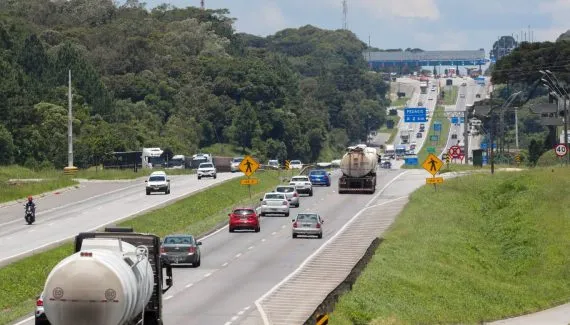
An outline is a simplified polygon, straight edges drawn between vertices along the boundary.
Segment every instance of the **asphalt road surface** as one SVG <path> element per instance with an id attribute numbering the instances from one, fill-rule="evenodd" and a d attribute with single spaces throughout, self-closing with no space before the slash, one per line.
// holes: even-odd
<path id="1" fill-rule="evenodd" d="M 219 173 L 217 179 L 204 178 L 198 181 L 196 175 L 189 175 L 171 176 L 171 194 L 153 193 L 149 196 L 146 195 L 144 178 L 126 182 L 84 182 L 79 189 L 66 191 L 58 195 L 50 195 L 37 200 L 36 214 L 36 222 L 31 225 L 27 225 L 24 220 L 24 208 L 21 203 L 0 208 L 0 266 L 4 265 L 57 244 L 66 239 L 71 238 L 83 231 L 93 230 L 144 211 L 181 198 L 209 186 L 243 175 L 242 173 Z"/>
<path id="2" fill-rule="evenodd" d="M 377 196 L 362 194 L 347 194 L 339 195 L 337 191 L 339 171 L 332 172 L 332 187 L 314 187 L 314 197 L 302 196 L 300 208 L 293 208 L 290 217 L 270 216 L 261 219 L 261 233 L 243 232 L 229 233 L 226 227 L 202 239 L 202 262 L 199 268 L 175 267 L 174 272 L 174 286 L 165 295 L 164 321 L 166 325 L 178 325 L 209 324 L 213 325 L 262 324 L 254 302 L 297 268 L 309 256 L 341 228 L 344 224 L 375 197 L 374 201 L 407 195 L 425 181 L 426 173 L 422 171 L 413 171 L 393 183 L 389 182 L 402 172 L 397 170 L 379 170 L 377 188 L 380 189 L 389 184 L 383 192 Z M 305 238 L 291 239 L 291 217 L 302 211 L 316 211 L 325 219 L 323 239 Z M 18 323 L 24 325 L 33 324 L 33 318 Z"/>

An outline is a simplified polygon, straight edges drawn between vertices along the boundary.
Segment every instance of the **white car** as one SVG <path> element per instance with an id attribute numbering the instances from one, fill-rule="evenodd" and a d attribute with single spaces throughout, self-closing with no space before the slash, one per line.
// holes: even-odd
<path id="1" fill-rule="evenodd" d="M 163 192 L 166 194 L 170 194 L 170 180 L 164 171 L 157 171 L 152 173 L 146 181 L 145 179 L 146 187 L 146 195 L 150 195 L 153 192 Z"/>
<path id="2" fill-rule="evenodd" d="M 263 216 L 267 214 L 282 214 L 286 217 L 288 217 L 290 212 L 290 204 L 285 194 L 283 193 L 272 192 L 264 194 L 264 198 L 260 199 L 261 203 L 260 210 L 260 216 Z"/>
<path id="3" fill-rule="evenodd" d="M 289 185 L 294 185 L 298 193 L 308 193 L 311 197 L 313 194 L 312 184 L 308 176 L 295 176 L 291 178 Z"/>
<path id="4" fill-rule="evenodd" d="M 290 169 L 302 169 L 302 165 L 303 166 L 301 161 L 299 160 L 291 160 L 290 163 Z"/>
<path id="5" fill-rule="evenodd" d="M 198 168 L 197 171 L 197 176 L 199 180 L 203 177 L 211 177 L 215 179 L 216 179 L 217 175 L 217 171 L 213 163 L 201 163 Z"/>
<path id="6" fill-rule="evenodd" d="M 242 161 L 243 161 L 244 157 L 234 157 L 231 162 L 230 167 L 232 173 L 239 171 L 239 166 Z"/>

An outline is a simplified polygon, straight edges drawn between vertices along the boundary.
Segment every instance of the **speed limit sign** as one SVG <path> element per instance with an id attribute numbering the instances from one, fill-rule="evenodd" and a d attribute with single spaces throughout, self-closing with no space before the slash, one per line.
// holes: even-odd
<path id="1" fill-rule="evenodd" d="M 566 155 L 568 150 L 568 149 L 565 144 L 558 144 L 555 148 L 555 152 L 557 156 L 562 157 Z"/>

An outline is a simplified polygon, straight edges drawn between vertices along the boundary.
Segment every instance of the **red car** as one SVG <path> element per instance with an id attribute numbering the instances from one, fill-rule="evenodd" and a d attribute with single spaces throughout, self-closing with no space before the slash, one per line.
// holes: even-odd
<path id="1" fill-rule="evenodd" d="M 228 214 L 229 218 L 229 232 L 233 232 L 237 229 L 250 229 L 256 232 L 260 232 L 260 224 L 259 217 L 254 208 L 248 207 L 241 207 L 239 208 L 234 208 L 232 212 Z"/>

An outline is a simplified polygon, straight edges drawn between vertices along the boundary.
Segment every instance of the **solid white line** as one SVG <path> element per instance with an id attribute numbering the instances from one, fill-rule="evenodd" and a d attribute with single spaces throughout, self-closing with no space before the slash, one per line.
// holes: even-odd
<path id="1" fill-rule="evenodd" d="M 189 288 L 193 286 L 193 283 L 190 283 L 188 284 L 184 287 Z"/>
<path id="2" fill-rule="evenodd" d="M 204 187 L 195 190 L 191 192 L 176 196 L 165 201 L 156 204 L 156 205 L 139 210 L 127 216 L 116 219 L 97 226 L 97 227 L 84 231 L 89 232 L 95 231 L 108 225 L 119 222 L 123 220 L 131 218 L 133 216 L 155 208 L 160 205 L 168 205 L 172 201 L 176 201 L 185 196 L 191 196 L 206 189 L 223 183 L 232 179 L 233 178 L 222 180 L 216 183 L 211 183 Z M 14 255 L 1 259 L 0 258 L 0 263 L 17 257 L 23 255 L 42 249 L 46 247 L 59 244 L 71 239 L 75 238 L 76 235 L 72 235 L 59 240 L 53 241 Z M 210 234 L 199 239 L 199 240 L 203 240 L 212 236 L 218 233 L 224 229 L 228 227 L 227 225 Z M 109 192 L 108 194 L 113 192 Z M 121 189 L 124 190 L 125 188 Z"/>
<path id="3" fill-rule="evenodd" d="M 237 258 L 239 258 L 242 254 L 243 253 L 239 253 L 234 256 Z"/>
<path id="4" fill-rule="evenodd" d="M 272 232 L 271 236 L 272 235 L 276 235 L 277 232 Z"/>
<path id="5" fill-rule="evenodd" d="M 27 318 L 13 325 L 22 325 L 34 319 L 35 317 L 36 316 L 31 316 Z"/>
<path id="6" fill-rule="evenodd" d="M 228 265 L 228 262 L 226 262 L 222 264 L 222 267 L 224 267 Z"/>
<path id="7" fill-rule="evenodd" d="M 234 321 L 238 319 L 240 317 L 236 316 L 233 316 L 231 319 L 231 321 Z"/>
<path id="8" fill-rule="evenodd" d="M 240 311 L 236 314 L 240 316 L 243 315 L 245 311 L 243 310 Z"/>
<path id="9" fill-rule="evenodd" d="M 40 216 L 49 212 L 66 208 L 73 205 L 78 204 L 103 196 L 112 194 L 121 191 L 135 187 L 140 186 L 140 184 L 136 184 L 134 185 L 125 187 L 109 192 L 102 193 L 94 196 L 89 197 L 85 199 L 78 201 L 76 201 L 60 206 L 46 210 L 36 213 L 36 216 Z M 14 220 L 12 221 L 0 224 L 0 227 L 6 225 L 17 222 L 21 221 L 19 220 Z"/>
<path id="10" fill-rule="evenodd" d="M 212 275 L 211 271 L 210 273 L 205 274 L 204 277 L 208 277 Z"/>
<path id="11" fill-rule="evenodd" d="M 224 325 L 230 325 L 233 323 L 231 322 L 227 321 L 229 322 L 224 323 Z"/>
<path id="12" fill-rule="evenodd" d="M 254 248 L 254 246 L 250 246 L 249 248 L 248 246 L 248 250 L 250 250 Z"/>
<path id="13" fill-rule="evenodd" d="M 262 241 L 260 242 L 265 242 L 267 240 L 264 238 L 260 240 Z"/>
<path id="14" fill-rule="evenodd" d="M 340 229 L 329 239 L 308 257 L 291 273 L 262 296 L 255 301 L 255 304 L 261 316 L 264 325 L 270 325 L 267 315 L 261 305 L 261 301 L 270 295 L 295 275 L 302 270 L 302 268 L 318 254 L 323 250 L 341 234 L 343 233 L 345 229 L 353 223 L 368 207 L 373 202 L 390 186 L 399 178 L 409 172 L 408 171 L 404 171 L 388 182 L 365 206 L 365 207 L 360 210 Z M 386 201 L 378 205 L 384 205 L 399 200 L 398 198 L 393 200 Z"/>
<path id="15" fill-rule="evenodd" d="M 250 309 L 250 306 L 248 306 L 244 308 L 244 311 L 246 311 Z"/>

